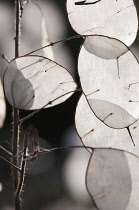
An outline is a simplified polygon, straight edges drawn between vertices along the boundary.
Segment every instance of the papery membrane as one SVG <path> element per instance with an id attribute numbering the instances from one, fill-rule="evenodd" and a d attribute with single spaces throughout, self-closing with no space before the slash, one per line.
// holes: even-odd
<path id="1" fill-rule="evenodd" d="M 133 210 L 138 210 L 138 204 L 139 204 L 138 200 L 139 192 L 138 188 L 139 178 L 139 171 L 135 169 L 139 167 L 139 159 L 135 156 L 124 151 L 119 150 L 107 149 L 95 149 L 92 154 L 88 168 L 86 179 L 87 187 L 89 193 L 96 205 L 97 209 L 102 210 L 130 210 L 135 209 Z"/>
<path id="2" fill-rule="evenodd" d="M 99 148 L 112 148 L 125 150 L 134 154 L 138 156 L 139 158 L 139 140 L 138 142 L 139 134 L 139 121 L 138 121 L 131 126 L 129 128 L 135 144 L 135 146 L 133 145 L 129 134 L 126 129 L 114 129 L 109 127 L 102 122 L 95 116 L 90 107 L 84 95 L 82 95 L 78 103 L 76 110 L 75 119 L 75 123 L 78 134 L 80 136 L 81 140 L 86 147 Z"/>
<path id="3" fill-rule="evenodd" d="M 79 0 L 67 0 L 67 7 L 68 17 L 71 24 L 71 25 L 76 32 L 82 35 L 92 35 L 94 34 L 108 36 L 122 41 L 128 46 L 130 46 L 134 41 L 136 37 L 138 28 L 138 21 L 137 12 L 133 0 L 124 0 L 120 1 L 112 0 L 102 0 L 98 1 L 90 0 L 83 1 Z"/>
<path id="4" fill-rule="evenodd" d="M 11 62 L 8 69 L 6 71 L 4 78 L 4 88 L 7 99 L 12 106 L 21 109 L 30 110 L 43 108 L 46 104 L 45 108 L 59 104 L 63 102 L 67 99 L 73 94 L 76 89 L 76 84 L 73 79 L 69 72 L 63 67 L 53 61 L 43 57 L 37 56 L 27 56 L 23 57 L 20 57 L 12 61 Z"/>
<path id="5" fill-rule="evenodd" d="M 125 53 L 116 59 L 109 60 L 103 59 L 94 55 L 90 53 L 82 46 L 79 56 L 78 63 L 78 70 L 83 91 L 86 96 L 89 103 L 93 111 L 99 119 L 109 126 L 115 128 L 122 128 L 127 127 L 132 124 L 138 119 L 139 115 L 139 64 L 136 58 L 130 50 Z"/>
<path id="6" fill-rule="evenodd" d="M 83 46 L 84 44 L 85 49 L 90 53 L 96 55 L 96 56 L 101 58 L 110 60 L 111 59 L 117 59 L 124 54 L 129 50 L 127 46 L 118 40 L 108 37 L 103 36 L 99 36 L 93 35 L 95 36 L 86 36 L 85 40 Z"/>

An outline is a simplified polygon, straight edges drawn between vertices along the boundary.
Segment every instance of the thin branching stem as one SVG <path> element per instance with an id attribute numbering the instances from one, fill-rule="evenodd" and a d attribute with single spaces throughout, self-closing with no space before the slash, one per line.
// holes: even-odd
<path id="1" fill-rule="evenodd" d="M 9 65 L 10 62 L 8 58 L 7 59 L 6 55 L 0 53 L 0 55 Z"/>
<path id="2" fill-rule="evenodd" d="M 40 151 L 37 152 L 38 156 L 40 154 L 42 154 L 48 153 L 61 150 L 70 149 L 89 149 L 93 150 L 94 148 L 87 146 L 65 146 L 63 147 L 57 147 L 50 149 L 48 149 L 40 148 Z M 31 153 L 30 155 L 32 155 Z"/>
<path id="3" fill-rule="evenodd" d="M 100 149 L 98 150 L 105 149 L 113 149 L 113 150 L 125 152 L 124 150 L 111 147 L 100 147 L 102 148 L 98 147 L 94 147 L 88 146 L 82 145 L 84 146 L 70 146 L 56 147 L 51 149 L 47 149 L 43 148 L 41 148 L 41 146 L 39 151 L 37 151 L 37 155 L 41 155 L 57 151 L 68 149 L 87 149 L 89 153 L 90 151 L 90 149 L 92 154 L 92 151 L 96 150 Z M 34 155 L 34 153 L 30 153 L 29 156 L 29 157 L 33 157 Z M 126 152 L 126 153 L 133 155 L 131 152 L 127 151 Z M 135 155 L 138 159 L 138 156 L 134 154 L 134 157 Z"/>
<path id="4" fill-rule="evenodd" d="M 22 124 L 24 121 L 25 121 L 29 119 L 38 113 L 43 109 L 47 107 L 47 106 L 52 104 L 53 102 L 66 95 L 71 93 L 76 92 L 83 91 L 80 89 L 75 89 L 77 90 L 69 91 L 69 92 L 62 95 L 58 97 L 51 101 L 50 101 L 41 108 L 35 111 L 23 118 L 18 121 Z"/>
<path id="5" fill-rule="evenodd" d="M 0 149 L 4 151 L 11 156 L 12 156 L 12 153 L 0 145 Z"/>
<path id="6" fill-rule="evenodd" d="M 17 189 L 15 199 L 17 203 L 20 199 L 20 196 L 21 192 L 24 182 L 25 174 L 26 170 L 27 156 L 27 150 L 28 146 L 27 148 L 28 138 L 28 132 L 26 132 L 24 140 L 24 147 L 23 156 L 21 168 L 21 173 L 19 183 Z"/>
<path id="7" fill-rule="evenodd" d="M 21 172 L 21 169 L 6 159 L 4 157 L 0 156 L 0 159 L 4 161 L 10 165 L 12 167 L 20 172 Z"/>
<path id="8" fill-rule="evenodd" d="M 19 165 L 19 162 L 17 157 L 15 156 L 18 154 L 19 148 L 19 110 L 15 108 L 13 108 L 13 164 L 17 166 Z M 15 29 L 16 33 L 15 38 L 15 58 L 19 57 L 19 51 L 20 33 L 20 0 L 15 0 L 16 19 L 15 22 L 16 22 Z M 16 192 L 18 186 L 19 180 L 19 172 L 17 170 L 13 169 L 13 173 L 14 187 L 14 191 Z M 17 201 L 15 201 L 15 208 L 16 210 L 20 210 L 21 209 L 20 200 L 19 198 L 17 203 Z"/>
<path id="9" fill-rule="evenodd" d="M 38 51 L 43 49 L 47 47 L 49 47 L 62 42 L 69 41 L 74 39 L 85 38 L 85 36 L 81 35 L 77 34 L 79 35 L 70 36 L 72 37 L 67 37 L 63 39 L 59 40 L 55 42 L 52 42 L 49 44 L 37 49 L 26 54 L 23 56 L 27 56 Z"/>

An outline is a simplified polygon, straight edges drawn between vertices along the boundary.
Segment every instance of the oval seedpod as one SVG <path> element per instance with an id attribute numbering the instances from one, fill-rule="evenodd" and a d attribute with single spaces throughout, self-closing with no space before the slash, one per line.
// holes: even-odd
<path id="1" fill-rule="evenodd" d="M 67 0 L 67 11 L 69 20 L 71 25 L 76 32 L 82 35 L 92 35 L 94 34 L 107 36 L 115 38 L 123 42 L 128 46 L 130 46 L 134 41 L 136 37 L 138 29 L 138 20 L 137 13 L 134 2 L 133 0 L 126 0 L 128 1 L 123 0 L 119 1 L 113 0 L 104 0 L 106 1 L 100 0 Z"/>
<path id="2" fill-rule="evenodd" d="M 96 209 L 101 210 L 138 210 L 139 200 L 138 202 L 139 190 L 139 170 L 136 169 L 139 167 L 139 158 L 127 152 L 121 150 L 107 149 L 101 148 L 103 149 L 94 149 L 89 163 L 86 178 L 86 182 L 88 191 L 90 195 L 96 206 Z"/>
<path id="3" fill-rule="evenodd" d="M 97 56 L 98 57 L 105 59 L 111 60 L 112 59 L 117 59 L 124 54 L 129 50 L 127 46 L 125 44 L 118 40 L 110 37 L 93 35 L 89 36 L 86 36 L 85 40 L 83 45 L 88 52 Z"/>
<path id="4" fill-rule="evenodd" d="M 130 50 L 129 50 L 117 59 L 108 60 L 100 58 L 90 53 L 82 46 L 79 56 L 78 63 L 78 70 L 83 91 L 86 96 L 91 108 L 97 117 L 107 125 L 113 128 L 124 128 L 129 126 L 137 120 L 139 116 L 139 105 L 138 107 L 139 99 L 139 64 L 136 58 Z"/>
<path id="5" fill-rule="evenodd" d="M 139 157 L 139 140 L 138 142 L 139 134 L 139 121 L 138 121 L 131 126 L 129 128 L 131 135 L 131 137 L 129 134 L 127 130 L 128 129 L 114 129 L 109 127 L 102 122 L 95 116 L 90 107 L 86 99 L 85 95 L 82 95 L 79 101 L 76 109 L 75 120 L 75 124 L 77 132 L 86 148 L 90 147 L 93 148 L 111 148 L 125 150 L 134 154 Z M 133 139 L 135 146 L 132 143 L 132 139 Z"/>
<path id="6" fill-rule="evenodd" d="M 27 56 L 23 57 L 20 57 L 16 59 L 12 60 L 4 75 L 4 88 L 6 97 L 10 104 L 14 107 L 19 108 L 17 109 L 31 110 L 50 107 L 59 104 L 63 102 L 67 99 L 73 94 L 76 89 L 76 84 L 73 79 L 69 72 L 64 68 L 55 62 L 49 59 L 43 57 L 37 56 Z"/>

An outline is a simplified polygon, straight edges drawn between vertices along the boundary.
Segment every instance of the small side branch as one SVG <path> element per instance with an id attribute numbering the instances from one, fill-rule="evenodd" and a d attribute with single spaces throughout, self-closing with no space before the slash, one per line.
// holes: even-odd
<path id="1" fill-rule="evenodd" d="M 10 62 L 8 58 L 7 59 L 6 55 L 0 53 L 0 55 L 9 65 Z"/>
<path id="2" fill-rule="evenodd" d="M 128 128 L 127 126 L 127 130 L 131 139 L 134 146 L 135 146 L 135 144 L 133 138 L 131 134 L 129 126 Z"/>
<path id="3" fill-rule="evenodd" d="M 89 149 L 93 150 L 94 148 L 87 146 L 67 146 L 63 147 L 57 147 L 50 149 L 40 148 L 39 152 L 38 150 L 37 152 L 38 156 L 40 154 L 42 154 L 58 151 L 68 149 Z M 29 155 L 32 156 L 35 154 L 33 153 L 31 154 Z"/>
<path id="4" fill-rule="evenodd" d="M 54 46 L 56 44 L 61 43 L 59 42 L 69 41 L 74 39 L 85 38 L 83 35 L 77 35 L 69 37 L 56 41 L 57 42 L 52 42 L 49 44 L 37 49 L 26 54 L 23 55 L 26 56 L 27 56 L 38 51 L 43 49 L 47 47 Z"/>
<path id="5" fill-rule="evenodd" d="M 21 121 L 19 121 L 22 125 L 23 122 L 29 119 L 38 113 L 43 109 L 54 102 L 55 101 L 64 96 L 71 93 L 76 92 L 83 91 L 81 89 L 77 89 L 73 91 L 71 91 L 60 96 L 51 101 L 50 101 L 42 107 L 42 108 L 35 111 L 25 117 L 19 120 Z"/>
<path id="6" fill-rule="evenodd" d="M 12 163 L 1 156 L 0 155 L 0 159 L 4 161 L 12 167 L 20 172 L 21 172 L 21 169 Z"/>
<path id="7" fill-rule="evenodd" d="M 12 156 L 12 153 L 0 145 L 0 149 L 4 151 L 11 156 Z"/>

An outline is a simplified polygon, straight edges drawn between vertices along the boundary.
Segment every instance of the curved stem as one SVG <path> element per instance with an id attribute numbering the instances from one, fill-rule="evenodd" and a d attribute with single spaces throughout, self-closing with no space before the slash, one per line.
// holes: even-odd
<path id="1" fill-rule="evenodd" d="M 66 146 L 62 147 L 57 147 L 50 149 L 45 149 L 41 148 L 41 150 L 36 153 L 38 154 L 43 154 L 52 152 L 61 150 L 70 149 L 89 149 L 93 150 L 94 148 L 87 146 Z"/>
<path id="2" fill-rule="evenodd" d="M 51 42 L 51 43 L 47 45 L 37 49 L 26 54 L 23 55 L 26 56 L 27 56 L 33 53 L 43 49 L 47 47 L 48 47 L 52 46 L 61 42 L 73 40 L 73 39 L 86 38 L 82 35 L 78 35 L 80 34 L 76 35 L 62 39 L 55 42 Z"/>

